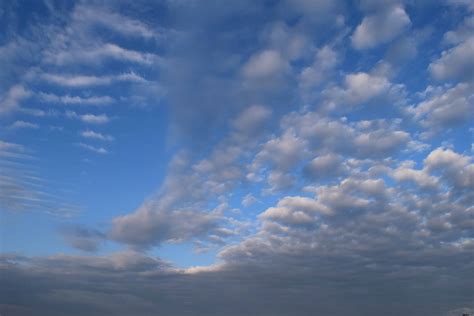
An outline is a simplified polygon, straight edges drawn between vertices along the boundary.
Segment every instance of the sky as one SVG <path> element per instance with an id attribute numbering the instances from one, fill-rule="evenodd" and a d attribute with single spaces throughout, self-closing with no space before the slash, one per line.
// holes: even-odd
<path id="1" fill-rule="evenodd" d="M 108 1 L 0 0 L 0 315 L 112 315 L 125 316 L 170 315 L 288 316 L 319 315 L 416 315 L 455 316 L 474 312 L 474 3 L 469 0 L 264 0 L 220 1 L 206 0 Z"/>

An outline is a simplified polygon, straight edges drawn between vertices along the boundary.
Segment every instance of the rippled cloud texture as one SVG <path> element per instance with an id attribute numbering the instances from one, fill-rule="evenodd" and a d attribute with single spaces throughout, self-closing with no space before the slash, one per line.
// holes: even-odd
<path id="1" fill-rule="evenodd" d="M 0 260 L 0 314 L 5 315 L 205 315 L 420 315 L 453 316 L 474 311 L 474 7 L 470 1 L 361 0 L 357 1 L 303 0 L 259 1 L 32 1 L 2 1 L 0 5 Z"/>

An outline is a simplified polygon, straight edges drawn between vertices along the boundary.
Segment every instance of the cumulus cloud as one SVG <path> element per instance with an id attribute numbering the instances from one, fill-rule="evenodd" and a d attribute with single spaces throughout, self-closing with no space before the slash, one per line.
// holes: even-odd
<path id="1" fill-rule="evenodd" d="M 393 178 L 400 182 L 413 182 L 422 187 L 432 188 L 438 186 L 438 178 L 429 174 L 429 173 L 426 169 L 418 170 L 413 168 L 413 162 L 407 161 L 400 166 L 394 170 L 392 174 Z"/>
<path id="2" fill-rule="evenodd" d="M 379 12 L 365 17 L 357 27 L 351 38 L 353 46 L 357 49 L 366 49 L 376 47 L 377 45 L 389 42 L 398 36 L 410 26 L 411 22 L 409 17 L 402 6 L 398 5 L 392 5 L 382 9 Z"/>
<path id="3" fill-rule="evenodd" d="M 313 93 L 318 86 L 327 81 L 330 77 L 331 73 L 340 61 L 340 57 L 333 47 L 326 45 L 321 48 L 317 50 L 312 64 L 304 68 L 299 75 L 299 84 L 300 88 L 306 96 L 307 95 Z"/>
<path id="4" fill-rule="evenodd" d="M 363 105 L 370 105 L 383 103 L 387 103 L 392 107 L 399 102 L 403 102 L 404 88 L 404 84 L 394 84 L 388 79 L 391 69 L 389 64 L 384 64 L 383 63 L 381 68 L 376 68 L 371 73 L 363 72 L 345 74 L 342 86 L 331 86 L 323 90 L 322 94 L 325 98 L 323 109 L 331 111 L 335 110 L 350 111 L 352 106 Z M 383 65 L 388 66 L 388 69 L 384 69 Z"/>
<path id="5" fill-rule="evenodd" d="M 271 116 L 272 112 L 270 108 L 260 105 L 253 105 L 248 107 L 239 114 L 233 121 L 233 125 L 236 130 L 238 137 L 256 137 L 261 133 L 265 126 L 265 124 Z"/>
<path id="6" fill-rule="evenodd" d="M 307 164 L 304 169 L 304 173 L 311 178 L 316 179 L 325 179 L 334 177 L 340 175 L 346 171 L 347 167 L 343 164 L 342 157 L 338 155 L 331 153 L 330 153 L 316 157 Z"/>
<path id="7" fill-rule="evenodd" d="M 8 315 L 264 315 L 448 315 L 472 308 L 472 254 L 474 247 L 473 188 L 474 171 L 471 144 L 463 138 L 465 130 L 461 126 L 454 142 L 441 136 L 427 144 L 421 143 L 423 129 L 405 118 L 407 113 L 429 131 L 455 127 L 471 119 L 472 83 L 455 67 L 440 67 L 465 58 L 466 31 L 445 36 L 445 44 L 453 45 L 431 64 L 429 70 L 435 79 L 461 81 L 412 93 L 424 80 L 393 68 L 419 53 L 424 61 L 434 51 L 408 32 L 411 21 L 404 7 L 396 0 L 362 0 L 357 4 L 366 14 L 350 38 L 357 53 L 344 47 L 353 26 L 346 7 L 334 1 L 292 1 L 267 2 L 241 1 L 222 4 L 173 1 L 159 4 L 137 1 L 101 7 L 85 2 L 70 8 L 61 29 L 41 56 L 58 57 L 59 68 L 45 60 L 27 77 L 43 106 L 58 102 L 72 106 L 108 104 L 122 99 L 122 93 L 143 96 L 159 77 L 166 89 L 172 129 L 177 128 L 190 139 L 170 135 L 173 157 L 159 190 L 134 210 L 110 218 L 103 231 L 76 224 L 59 230 L 67 246 L 91 253 L 106 245 L 99 255 L 0 255 L 0 313 Z M 30 190 L 42 182 L 32 178 L 22 160 L 32 159 L 30 150 L 12 141 L 0 141 L 0 169 L 0 198 L 3 206 L 15 211 L 40 205 L 51 214 L 63 207 L 46 198 L 50 193 Z M 121 122 L 128 122 L 121 101 L 119 109 L 108 107 L 107 114 L 68 108 L 63 116 L 97 126 L 60 135 L 80 137 L 84 143 L 74 143 L 86 150 L 104 154 L 114 138 L 99 128 L 120 113 Z M 153 255 L 169 247 L 185 257 L 178 264 L 193 265 L 181 249 L 193 244 L 195 252 L 210 248 L 218 254 L 214 264 L 180 269 Z M 32 104 L 18 115 L 33 115 L 36 121 L 58 119 Z M 157 41 L 161 29 L 152 23 L 157 13 L 177 37 Z M 406 84 L 407 96 L 403 108 L 396 97 Z M 420 1 L 413 1 L 409 8 L 417 20 Z M 387 54 L 371 48 L 390 43 Z M 424 18 L 412 24 L 429 30 Z M 151 14 L 138 20 L 134 14 L 144 12 Z M 129 84 L 145 88 L 129 91 Z M 162 61 L 154 52 L 168 54 Z M 129 249 L 110 253 L 111 247 Z M 133 113 L 133 119 L 150 115 Z M 19 92 L 16 102 L 15 109 L 23 97 Z M 76 51 L 82 44 L 88 51 Z M 347 117 L 339 116 L 342 107 Z"/>
<path id="8" fill-rule="evenodd" d="M 20 85 L 13 85 L 0 99 L 0 114 L 5 114 L 10 112 L 18 108 L 21 101 L 27 98 L 31 95 L 31 92 L 27 90 L 24 86 Z"/>
<path id="9" fill-rule="evenodd" d="M 472 117 L 473 113 L 474 97 L 474 92 L 473 85 L 468 83 L 460 83 L 454 86 L 438 89 L 430 89 L 426 92 L 433 92 L 425 99 L 417 105 L 408 109 L 409 113 L 425 127 L 437 132 L 445 128 L 450 128 L 469 121 Z"/>
<path id="10" fill-rule="evenodd" d="M 138 247 L 146 247 L 152 245 L 158 245 L 164 242 L 181 242 L 191 240 L 196 237 L 204 238 L 213 232 L 219 235 L 218 223 L 221 219 L 221 214 L 189 209 L 175 210 L 169 210 L 161 209 L 150 202 L 143 205 L 133 213 L 115 218 L 113 221 L 113 227 L 110 233 L 110 237 L 115 240 Z M 183 218 L 189 219 L 183 222 Z"/>
<path id="11" fill-rule="evenodd" d="M 243 67 L 242 71 L 244 76 L 251 80 L 271 80 L 282 76 L 289 70 L 289 66 L 287 62 L 281 55 L 278 51 L 272 50 L 266 50 L 261 52 L 257 53 L 251 57 Z"/>
<path id="12" fill-rule="evenodd" d="M 85 123 L 96 124 L 105 124 L 109 122 L 110 121 L 110 117 L 109 117 L 105 114 L 97 114 L 99 115 L 87 113 L 88 114 L 77 114 L 76 112 L 72 111 L 67 111 L 66 113 L 66 117 L 80 120 Z"/>
<path id="13" fill-rule="evenodd" d="M 474 78 L 474 62 L 472 59 L 472 52 L 474 49 L 474 37 L 470 37 L 458 45 L 448 50 L 443 51 L 440 58 L 432 62 L 429 66 L 429 70 L 436 79 L 443 80 L 450 80 L 450 79 L 466 81 L 472 81 Z"/>

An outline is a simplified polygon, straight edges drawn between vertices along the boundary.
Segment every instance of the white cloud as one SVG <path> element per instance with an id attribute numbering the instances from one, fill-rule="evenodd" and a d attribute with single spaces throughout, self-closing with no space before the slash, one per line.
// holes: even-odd
<path id="1" fill-rule="evenodd" d="M 16 121 L 10 125 L 9 126 L 10 129 L 38 129 L 39 127 L 39 125 L 34 123 L 29 122 L 20 120 L 18 120 Z"/>
<path id="2" fill-rule="evenodd" d="M 92 152 L 100 154 L 106 154 L 109 152 L 104 147 L 100 147 L 87 144 L 83 143 L 79 143 L 78 146 Z"/>
<path id="3" fill-rule="evenodd" d="M 248 207 L 252 205 L 257 202 L 258 202 L 258 199 L 254 197 L 251 193 L 250 193 L 243 197 L 241 204 L 245 207 Z"/>
<path id="4" fill-rule="evenodd" d="M 333 153 L 329 153 L 324 155 L 318 156 L 308 163 L 304 169 L 306 175 L 313 179 L 325 179 L 335 177 L 340 175 L 346 171 L 347 167 L 343 164 L 342 157 Z"/>
<path id="5" fill-rule="evenodd" d="M 358 72 L 360 73 L 355 73 L 346 75 L 345 80 L 345 85 L 346 87 L 345 94 L 347 101 L 352 104 L 356 104 L 360 103 L 365 102 L 375 97 L 379 96 L 385 92 L 387 92 L 391 85 L 387 78 L 378 76 L 371 75 L 363 72 Z"/>
<path id="6" fill-rule="evenodd" d="M 470 81 L 474 81 L 474 58 L 472 58 L 474 47 L 474 37 L 469 37 L 468 39 L 451 49 L 442 52 L 441 57 L 429 65 L 429 70 L 436 79 L 443 80 L 447 80 L 452 79 L 461 81 L 465 80 Z"/>
<path id="7" fill-rule="evenodd" d="M 155 54 L 139 52 L 134 50 L 126 49 L 110 42 L 102 45 L 94 47 L 75 47 L 68 50 L 62 50 L 58 52 L 50 52 L 45 58 L 45 62 L 61 65 L 83 62 L 91 63 L 92 64 L 101 62 L 107 59 L 112 59 L 150 65 L 154 63 L 159 58 Z"/>
<path id="8" fill-rule="evenodd" d="M 278 201 L 276 208 L 275 206 L 268 209 L 259 216 L 264 220 L 272 220 L 284 222 L 286 224 L 296 225 L 303 224 L 313 224 L 317 221 L 316 216 L 320 214 L 327 215 L 331 215 L 333 211 L 315 199 L 301 196 L 288 196 Z"/>
<path id="9" fill-rule="evenodd" d="M 96 24 L 105 26 L 110 29 L 124 35 L 134 37 L 139 36 L 145 38 L 154 38 L 160 34 L 156 32 L 147 25 L 140 21 L 114 12 L 111 12 L 101 7 L 91 7 L 82 5 L 78 5 L 74 12 L 74 19 L 87 25 Z"/>
<path id="10" fill-rule="evenodd" d="M 255 137 L 262 132 L 266 122 L 270 119 L 272 113 L 271 109 L 261 105 L 252 105 L 247 108 L 243 111 L 233 120 L 232 125 L 236 129 L 237 137 L 242 138 Z"/>
<path id="11" fill-rule="evenodd" d="M 294 28 L 290 28 L 284 23 L 276 23 L 270 27 L 267 34 L 265 34 L 268 38 L 269 46 L 273 49 L 280 52 L 286 59 L 291 60 L 295 60 L 305 55 L 309 52 L 311 46 L 310 46 L 309 42 L 304 33 L 300 33 Z"/>
<path id="12" fill-rule="evenodd" d="M 444 42 L 448 43 L 449 44 L 459 44 L 469 39 L 472 35 L 474 31 L 474 15 L 471 15 L 466 17 L 461 25 L 455 30 L 449 31 L 444 34 L 444 39 L 443 37 Z"/>
<path id="13" fill-rule="evenodd" d="M 384 8 L 375 14 L 365 17 L 357 28 L 352 36 L 352 45 L 357 49 L 365 49 L 372 48 L 380 44 L 389 42 L 406 30 L 411 23 L 410 19 L 402 6 L 396 5 Z"/>
<path id="14" fill-rule="evenodd" d="M 93 114 L 77 114 L 76 112 L 72 111 L 67 111 L 66 113 L 66 117 L 71 118 L 79 119 L 85 123 L 96 124 L 104 124 L 109 122 L 110 121 L 110 117 L 109 117 L 105 114 L 101 114 L 97 115 Z"/>
<path id="15" fill-rule="evenodd" d="M 274 138 L 270 140 L 262 146 L 262 150 L 256 155 L 256 161 L 269 161 L 277 167 L 278 169 L 287 170 L 293 167 L 297 163 L 306 155 L 305 151 L 306 147 L 305 140 L 297 137 L 292 131 L 287 131 L 280 137 Z"/>
<path id="16" fill-rule="evenodd" d="M 250 57 L 250 58 L 244 66 L 242 70 L 245 77 L 249 79 L 257 80 L 266 79 L 272 79 L 275 77 L 279 77 L 285 73 L 289 70 L 289 66 L 287 62 L 281 55 L 278 51 L 272 50 L 265 50 L 254 55 Z"/>
<path id="17" fill-rule="evenodd" d="M 429 188 L 435 188 L 438 184 L 438 179 L 435 177 L 429 174 L 429 172 L 425 169 L 418 170 L 413 168 L 413 162 L 407 161 L 403 163 L 392 172 L 392 177 L 399 182 L 413 182 L 422 187 Z"/>
<path id="18" fill-rule="evenodd" d="M 340 61 L 338 54 L 332 47 L 326 45 L 321 48 L 317 51 L 312 65 L 305 67 L 301 72 L 298 79 L 299 81 L 300 88 L 304 90 L 305 93 L 308 93 L 316 87 L 328 79 L 330 73 Z"/>
<path id="19" fill-rule="evenodd" d="M 443 129 L 457 126 L 468 121 L 473 117 L 474 109 L 474 89 L 472 84 L 466 83 L 460 83 L 453 87 L 439 87 L 439 89 L 430 88 L 428 92 L 428 98 L 421 102 L 417 105 L 409 108 L 408 111 L 413 115 L 416 120 L 420 121 L 423 126 L 431 129 L 432 131 L 437 132 Z"/>
<path id="20" fill-rule="evenodd" d="M 47 74 L 43 74 L 41 77 L 50 82 L 61 86 L 74 87 L 97 86 L 104 85 L 108 85 L 114 82 L 131 82 L 140 83 L 147 82 L 147 80 L 133 72 L 124 73 L 113 76 L 100 76 L 78 75 Z"/>
<path id="21" fill-rule="evenodd" d="M 75 96 L 65 95 L 61 96 L 49 93 L 40 92 L 38 95 L 41 100 L 45 102 L 58 103 L 69 105 L 107 105 L 113 102 L 114 100 L 111 96 L 97 96 L 87 97 Z"/>
<path id="22" fill-rule="evenodd" d="M 204 238 L 212 231 L 215 235 L 220 233 L 216 230 L 218 221 L 222 220 L 220 214 L 205 212 L 201 212 L 198 210 L 165 210 L 150 202 L 143 205 L 133 213 L 124 216 L 116 217 L 113 221 L 113 226 L 110 235 L 115 240 L 129 244 L 144 247 L 152 245 L 158 245 L 164 242 L 178 242 L 189 241 L 196 237 Z M 189 219 L 184 221 L 183 218 Z"/>
<path id="23" fill-rule="evenodd" d="M 85 130 L 80 133 L 81 136 L 85 138 L 100 140 L 105 141 L 111 141 L 115 139 L 110 135 L 107 135 L 97 132 L 90 130 Z"/>
<path id="24" fill-rule="evenodd" d="M 353 106 L 362 104 L 367 105 L 374 104 L 375 101 L 386 103 L 390 106 L 404 101 L 404 86 L 401 84 L 392 84 L 386 76 L 386 72 L 379 69 L 375 69 L 374 73 L 359 72 L 346 74 L 344 78 L 344 83 L 342 87 L 338 86 L 331 86 L 321 91 L 324 98 L 324 108 L 329 111 L 337 109 L 344 111 L 349 111 L 353 108 L 347 106 Z"/>
<path id="25" fill-rule="evenodd" d="M 10 87 L 6 93 L 0 98 L 0 115 L 8 113 L 18 108 L 21 101 L 27 98 L 31 95 L 31 92 L 27 90 L 24 86 L 20 85 L 15 85 Z"/>

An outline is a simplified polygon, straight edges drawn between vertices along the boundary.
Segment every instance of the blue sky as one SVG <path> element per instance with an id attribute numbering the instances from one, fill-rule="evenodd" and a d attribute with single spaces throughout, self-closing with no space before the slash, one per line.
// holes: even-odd
<path id="1" fill-rule="evenodd" d="M 34 310 L 47 315 L 96 315 L 104 313 L 119 315 L 219 315 L 313 315 L 322 313 L 376 315 L 390 303 L 392 315 L 453 315 L 472 310 L 473 287 L 467 280 L 473 273 L 474 225 L 473 221 L 474 5 L 468 0 L 252 1 L 18 1 L 0 3 L 0 247 L 3 282 L 0 311 L 8 315 L 30 315 Z M 125 301 L 122 310 L 111 303 L 119 297 Z M 110 288 L 102 287 L 99 274 L 109 282 Z M 80 279 L 88 279 L 88 286 L 76 286 Z M 26 302 L 19 293 L 27 293 L 34 298 Z M 267 305 L 279 296 L 279 304 Z"/>

